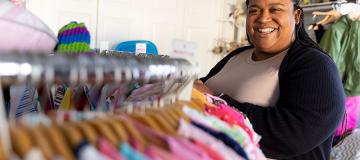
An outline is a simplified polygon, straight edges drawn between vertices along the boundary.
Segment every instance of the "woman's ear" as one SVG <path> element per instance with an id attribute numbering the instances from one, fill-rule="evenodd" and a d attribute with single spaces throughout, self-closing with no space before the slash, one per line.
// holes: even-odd
<path id="1" fill-rule="evenodd" d="M 295 20 L 296 24 L 299 24 L 301 19 L 302 10 L 300 9 L 296 9 L 295 12 Z"/>

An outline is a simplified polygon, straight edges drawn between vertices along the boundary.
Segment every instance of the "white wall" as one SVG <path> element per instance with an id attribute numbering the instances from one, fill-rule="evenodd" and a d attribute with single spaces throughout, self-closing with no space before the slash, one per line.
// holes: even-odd
<path id="1" fill-rule="evenodd" d="M 199 64 L 201 76 L 205 75 L 209 70 L 222 56 L 215 55 L 211 52 L 218 38 L 232 38 L 232 28 L 228 25 L 218 21 L 226 19 L 229 12 L 229 8 L 228 3 L 236 1 L 234 0 L 27 0 L 27 8 L 42 19 L 43 19 L 56 34 L 60 27 L 72 21 L 84 22 L 88 28 L 92 36 L 91 43 L 91 48 L 100 47 L 100 42 L 104 41 L 108 41 L 111 47 L 119 42 L 129 40 L 136 40 L 140 39 L 153 41 L 157 45 L 160 54 L 168 54 L 171 52 L 173 39 L 181 39 L 196 42 L 198 50 L 194 58 Z"/>

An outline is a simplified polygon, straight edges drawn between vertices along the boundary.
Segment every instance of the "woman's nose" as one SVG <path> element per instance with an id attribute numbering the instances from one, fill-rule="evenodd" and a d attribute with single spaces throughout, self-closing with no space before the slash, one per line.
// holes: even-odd
<path id="1" fill-rule="evenodd" d="M 267 23 L 267 22 L 271 21 L 272 18 L 269 12 L 267 11 L 263 11 L 259 16 L 257 20 L 259 23 Z"/>

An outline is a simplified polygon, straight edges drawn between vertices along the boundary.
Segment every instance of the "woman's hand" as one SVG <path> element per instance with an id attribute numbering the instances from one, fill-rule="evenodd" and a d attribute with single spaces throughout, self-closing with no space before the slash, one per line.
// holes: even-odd
<path id="1" fill-rule="evenodd" d="M 201 92 L 207 93 L 213 95 L 214 95 L 214 92 L 209 89 L 201 80 L 195 80 L 194 83 L 193 88 L 194 88 L 200 91 Z"/>

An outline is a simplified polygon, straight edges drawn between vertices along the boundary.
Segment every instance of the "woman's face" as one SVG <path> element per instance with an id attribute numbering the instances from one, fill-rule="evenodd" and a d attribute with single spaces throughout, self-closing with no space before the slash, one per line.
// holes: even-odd
<path id="1" fill-rule="evenodd" d="M 293 4 L 292 0 L 249 0 L 247 18 L 247 33 L 252 43 L 258 51 L 270 54 L 275 54 L 288 48 L 295 37 L 295 24 L 299 22 L 300 16 L 300 10 L 294 10 Z"/>

